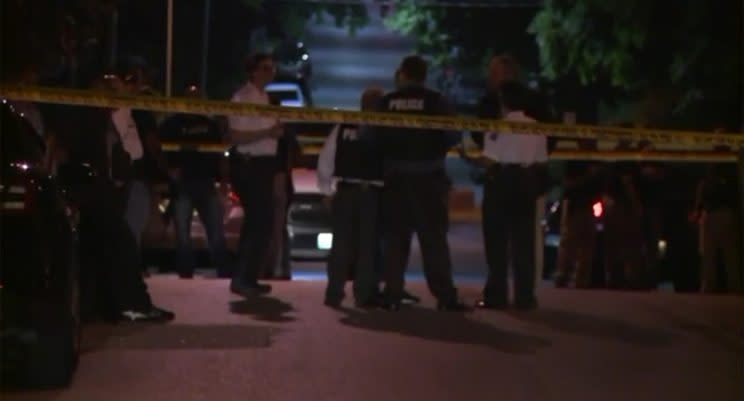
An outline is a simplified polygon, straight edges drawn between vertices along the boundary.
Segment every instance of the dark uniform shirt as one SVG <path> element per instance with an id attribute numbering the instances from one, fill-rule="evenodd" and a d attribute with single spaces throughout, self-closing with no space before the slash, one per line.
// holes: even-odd
<path id="1" fill-rule="evenodd" d="M 371 181 L 378 181 L 382 179 L 382 160 L 377 149 L 364 141 L 360 141 L 359 125 L 343 124 L 339 126 L 336 138 L 335 156 L 334 163 L 334 176 L 338 178 L 342 178 Z"/>
<path id="2" fill-rule="evenodd" d="M 718 164 L 710 167 L 706 176 L 703 181 L 702 198 L 702 206 L 705 211 L 713 211 L 727 208 L 737 210 L 740 206 L 740 192 L 738 186 L 737 173 L 735 165 L 728 165 Z"/>
<path id="3" fill-rule="evenodd" d="M 401 162 L 443 162 L 449 149 L 458 143 L 461 134 L 442 130 L 379 127 L 374 129 L 379 141 L 379 145 L 386 165 L 395 165 Z M 409 85 L 401 88 L 384 96 L 377 111 L 386 112 L 425 115 L 449 115 L 453 114 L 449 105 L 440 93 L 418 85 Z"/>
<path id="4" fill-rule="evenodd" d="M 216 121 L 206 116 L 187 114 L 176 114 L 164 121 L 160 128 L 162 140 L 178 142 L 186 147 L 200 143 L 207 143 L 218 144 L 222 143 L 222 136 Z M 184 150 L 168 153 L 169 166 L 181 169 L 182 177 L 187 179 L 214 178 L 218 176 L 220 159 L 225 156 L 221 153 L 209 152 L 200 152 L 195 150 Z"/>
<path id="5" fill-rule="evenodd" d="M 583 208 L 587 209 L 602 195 L 602 177 L 597 165 L 591 162 L 583 161 L 567 161 L 564 177 L 566 182 L 564 189 L 564 197 L 569 203 L 569 207 L 572 212 Z"/>

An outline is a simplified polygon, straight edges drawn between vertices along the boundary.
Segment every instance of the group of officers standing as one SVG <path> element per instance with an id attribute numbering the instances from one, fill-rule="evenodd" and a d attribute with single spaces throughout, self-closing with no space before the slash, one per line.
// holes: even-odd
<path id="1" fill-rule="evenodd" d="M 117 272 L 104 280 L 113 291 L 117 313 L 130 320 L 168 321 L 175 315 L 152 304 L 139 271 L 142 238 L 152 202 L 147 178 L 164 178 L 172 184 L 175 223 L 178 242 L 177 261 L 182 277 L 191 277 L 195 263 L 189 241 L 192 212 L 196 207 L 206 229 L 213 264 L 221 277 L 231 277 L 230 292 L 247 297 L 269 293 L 272 287 L 258 282 L 263 273 L 275 271 L 278 261 L 287 259 L 286 215 L 292 188 L 290 154 L 285 127 L 275 118 L 233 115 L 226 118 L 227 140 L 230 144 L 228 178 L 215 160 L 193 154 L 164 158 L 159 146 L 159 139 L 190 137 L 196 141 L 213 139 L 223 131 L 215 120 L 202 116 L 175 114 L 159 125 L 151 114 L 123 109 L 112 110 L 62 107 L 52 110 L 48 132 L 51 154 L 62 148 L 64 155 L 51 158 L 89 162 L 103 178 L 87 198 L 81 236 L 90 257 L 89 266 L 108 265 Z M 452 262 L 448 243 L 450 182 L 445 167 L 447 152 L 462 141 L 462 133 L 439 130 L 343 124 L 336 126 L 325 143 L 317 164 L 319 188 L 328 197 L 332 215 L 333 245 L 329 259 L 325 305 L 340 307 L 347 277 L 353 272 L 353 291 L 356 307 L 398 310 L 404 302 L 419 300 L 405 291 L 405 275 L 413 234 L 417 235 L 421 248 L 426 281 L 440 311 L 465 311 L 471 308 L 460 300 L 452 275 Z M 542 135 L 486 133 L 470 133 L 482 149 L 482 157 L 475 160 L 485 171 L 482 225 L 488 272 L 482 298 L 474 306 L 489 309 L 515 308 L 525 310 L 536 308 L 535 204 L 547 189 L 548 139 Z M 367 88 L 361 96 L 361 110 L 420 115 L 455 116 L 455 111 L 441 94 L 426 87 L 428 64 L 418 55 L 403 58 L 395 74 L 396 89 L 387 94 L 380 88 Z M 548 118 L 544 101 L 518 81 L 516 62 L 508 56 L 496 56 L 489 65 L 489 89 L 480 104 L 479 116 L 518 122 L 534 122 Z M 276 67 L 271 54 L 254 54 L 246 62 L 247 82 L 232 96 L 232 101 L 267 105 L 273 103 L 264 88 L 275 79 Z M 236 263 L 229 262 L 223 227 L 224 211 L 214 184 L 214 177 L 229 181 L 244 210 Z M 93 87 L 121 92 L 135 93 L 136 75 L 122 74 L 96 80 Z M 724 221 L 714 190 L 708 190 L 700 205 L 709 208 L 708 221 Z M 513 268 L 513 296 L 510 301 L 508 285 L 509 267 Z M 196 86 L 190 86 L 184 94 L 197 97 Z M 578 230 L 581 224 L 575 223 L 567 233 Z M 718 231 L 710 228 L 711 239 Z"/>
<path id="2" fill-rule="evenodd" d="M 425 278 L 431 292 L 437 301 L 437 309 L 447 311 L 465 311 L 469 309 L 459 298 L 452 276 L 452 263 L 447 237 L 449 226 L 449 196 L 451 184 L 446 172 L 445 161 L 448 151 L 462 141 L 462 133 L 431 129 L 416 129 L 342 124 L 336 127 L 327 140 L 319 158 L 318 173 L 321 190 L 332 197 L 334 243 L 328 266 L 328 285 L 325 296 L 325 305 L 338 307 L 343 297 L 343 284 L 351 267 L 354 272 L 354 298 L 357 306 L 398 310 L 405 299 L 404 279 L 413 233 L 417 235 L 421 248 Z M 513 306 L 519 309 L 536 308 L 534 244 L 535 202 L 546 187 L 547 141 L 544 137 L 520 134 L 506 135 L 490 132 L 481 135 L 484 157 L 479 161 L 486 169 L 483 227 L 489 272 L 482 299 L 474 305 L 481 308 L 498 309 L 509 307 L 508 266 L 513 266 L 514 289 Z M 454 111 L 441 94 L 425 87 L 428 64 L 419 56 L 410 56 L 403 59 L 396 72 L 396 90 L 386 94 L 378 88 L 369 88 L 361 95 L 361 110 L 422 115 L 455 115 Z M 496 57 L 490 65 L 492 89 L 482 103 L 490 116 L 499 116 L 511 121 L 536 122 L 529 114 L 536 114 L 532 93 L 510 76 L 509 57 Z M 379 283 L 384 282 L 384 288 L 380 294 Z"/>

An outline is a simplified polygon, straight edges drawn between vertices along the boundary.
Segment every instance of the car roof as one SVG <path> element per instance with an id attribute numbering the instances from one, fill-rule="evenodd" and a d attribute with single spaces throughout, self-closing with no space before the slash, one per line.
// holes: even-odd
<path id="1" fill-rule="evenodd" d="M 282 82 L 284 83 L 271 83 L 267 85 L 265 89 L 266 91 L 277 90 L 296 90 L 300 91 L 300 88 L 299 84 L 293 83 L 286 83 Z"/>

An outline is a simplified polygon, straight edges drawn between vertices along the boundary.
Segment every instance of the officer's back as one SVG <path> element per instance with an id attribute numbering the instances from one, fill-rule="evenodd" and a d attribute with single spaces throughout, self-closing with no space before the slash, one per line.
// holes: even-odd
<path id="1" fill-rule="evenodd" d="M 386 128 L 379 128 L 380 141 L 386 162 L 405 161 L 419 162 L 440 161 L 446 157 L 447 151 L 459 140 L 457 135 L 447 131 L 422 128 Z M 447 115 L 452 114 L 450 107 L 444 98 L 439 92 L 426 88 L 423 83 L 425 79 L 426 67 L 424 63 L 422 76 L 411 76 L 408 81 L 402 83 L 399 89 L 384 96 L 378 108 L 380 112 L 401 113 L 423 115 Z M 411 58 L 411 63 L 424 62 L 418 58 Z M 417 71 L 414 67 L 409 70 Z"/>

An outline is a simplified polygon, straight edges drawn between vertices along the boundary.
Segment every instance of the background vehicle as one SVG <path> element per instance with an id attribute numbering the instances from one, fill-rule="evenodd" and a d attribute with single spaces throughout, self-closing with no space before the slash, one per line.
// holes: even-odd
<path id="1" fill-rule="evenodd" d="M 287 226 L 290 237 L 290 257 L 294 259 L 302 259 L 323 260 L 328 256 L 332 239 L 330 215 L 323 202 L 323 196 L 317 190 L 315 172 L 309 169 L 299 168 L 293 170 L 293 180 L 296 193 L 290 206 Z M 172 265 L 174 258 L 173 254 L 176 243 L 173 225 L 166 215 L 170 201 L 168 191 L 161 191 L 154 212 L 154 217 L 149 225 L 144 241 L 147 263 L 165 267 Z M 244 214 L 236 193 L 223 190 L 224 220 L 225 233 L 228 249 L 234 253 L 237 249 Z M 192 243 L 196 251 L 199 266 L 209 265 L 206 234 L 195 211 L 191 229 Z"/>
<path id="2" fill-rule="evenodd" d="M 0 211 L 0 356 L 0 373 L 7 382 L 27 386 L 63 386 L 70 382 L 78 361 L 80 338 L 79 266 L 78 262 L 77 213 L 67 197 L 68 193 L 61 184 L 68 180 L 80 180 L 73 169 L 60 168 L 60 177 L 51 177 L 40 169 L 43 160 L 44 143 L 28 122 L 7 103 L 0 105 L 1 118 L 0 123 L 0 193 L 2 204 Z"/>
<path id="3" fill-rule="evenodd" d="M 305 107 L 309 106 L 308 101 L 303 93 L 303 91 L 300 84 L 293 82 L 275 82 L 268 85 L 265 89 L 269 96 L 282 106 L 291 107 Z"/>

